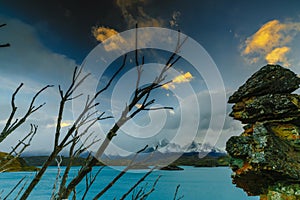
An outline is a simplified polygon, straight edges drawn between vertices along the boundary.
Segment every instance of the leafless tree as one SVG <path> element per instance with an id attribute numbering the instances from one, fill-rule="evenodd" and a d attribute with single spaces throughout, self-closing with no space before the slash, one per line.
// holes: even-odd
<path id="1" fill-rule="evenodd" d="M 3 128 L 0 134 L 0 144 L 11 134 L 24 124 L 31 115 L 43 107 L 45 103 L 39 105 L 35 105 L 35 101 L 41 94 L 43 92 L 53 85 L 48 85 L 39 90 L 33 97 L 27 110 L 20 119 L 15 117 L 17 112 L 18 108 L 15 103 L 16 96 L 20 91 L 24 84 L 22 82 L 17 88 L 12 95 L 11 102 L 11 111 Z M 0 162 L 0 173 L 11 170 L 10 166 L 14 161 L 18 159 L 21 154 L 29 147 L 33 138 L 37 132 L 38 125 L 30 124 L 30 131 L 20 140 L 18 142 L 12 149 L 10 153 L 1 160 L 5 161 Z M 16 200 L 24 188 L 28 180 L 28 177 L 22 177 L 19 181 L 9 192 L 3 199 L 8 199 L 13 192 L 23 183 L 23 184 L 19 190 L 17 195 L 15 198 Z M 8 47 L 11 45 L 8 43 L 4 44 L 0 44 L 0 48 L 4 47 Z M 0 28 L 6 26 L 6 24 L 0 24 Z"/>
<path id="2" fill-rule="evenodd" d="M 95 180 L 96 176 L 88 178 L 94 166 L 99 162 L 98 158 L 100 158 L 112 140 L 117 134 L 120 128 L 127 122 L 133 118 L 139 113 L 143 111 L 147 111 L 165 109 L 174 109 L 171 107 L 149 107 L 155 103 L 155 99 L 151 98 L 151 93 L 162 86 L 171 82 L 166 80 L 167 76 L 166 73 L 181 57 L 177 55 L 179 50 L 187 38 L 181 41 L 179 32 L 176 48 L 165 64 L 158 76 L 149 85 L 143 86 L 139 85 L 142 77 L 144 62 L 144 56 L 140 59 L 136 41 L 135 60 L 137 75 L 136 87 L 133 98 L 124 107 L 120 117 L 107 133 L 95 155 L 89 155 L 77 175 L 67 184 L 68 179 L 73 160 L 86 150 L 90 146 L 100 141 L 95 137 L 90 144 L 80 145 L 79 139 L 88 134 L 88 138 L 93 137 L 90 131 L 91 127 L 96 123 L 100 121 L 112 117 L 110 116 L 105 116 L 105 112 L 100 113 L 92 111 L 100 103 L 95 103 L 96 99 L 105 91 L 108 89 L 112 82 L 126 65 L 127 55 L 124 55 L 122 63 L 112 76 L 104 87 L 96 92 L 93 96 L 86 96 L 85 106 L 80 113 L 74 120 L 72 124 L 68 130 L 64 132 L 61 125 L 63 121 L 63 118 L 66 105 L 84 94 L 76 94 L 78 87 L 91 75 L 83 73 L 83 67 L 76 67 L 73 73 L 70 85 L 65 91 L 58 85 L 58 91 L 60 95 L 60 100 L 54 136 L 54 145 L 52 151 L 41 168 L 36 174 L 24 191 L 19 191 L 18 195 L 22 192 L 20 199 L 23 200 L 27 199 L 30 194 L 39 182 L 52 162 L 57 158 L 63 149 L 69 148 L 70 161 L 66 167 L 61 179 L 57 178 L 54 184 L 52 196 L 55 199 L 68 199 L 72 192 L 74 200 L 76 197 L 76 186 L 86 178 L 86 188 L 84 197 Z M 10 134 L 12 133 L 25 122 L 30 115 L 40 109 L 44 104 L 37 106 L 34 105 L 36 99 L 41 93 L 53 85 L 47 85 L 35 94 L 26 113 L 19 119 L 15 119 L 15 115 L 17 108 L 15 104 L 15 97 L 23 85 L 22 83 L 12 95 L 11 104 L 12 110 L 5 126 L 0 134 L 0 143 Z M 97 199 L 102 195 L 132 167 L 129 165 L 93 198 Z M 138 186 L 157 167 L 154 167 L 132 186 L 132 188 L 123 196 L 124 198 Z M 25 139 L 30 139 L 27 146 L 24 142 L 22 139 L 16 147 L 22 144 L 26 147 L 29 145 L 32 138 L 37 130 L 37 126 L 32 125 L 30 134 Z M 152 193 L 159 177 L 148 192 L 144 190 L 138 193 L 138 198 L 144 199 Z M 60 170 L 57 176 L 60 177 Z M 137 103 L 141 106 L 136 107 Z M 22 148 L 19 154 L 23 152 Z M 59 160 L 58 165 L 62 162 Z M 61 166 L 58 166 L 59 171 Z"/>
<path id="3" fill-rule="evenodd" d="M 8 117 L 6 122 L 1 132 L 0 133 L 0 144 L 12 133 L 24 124 L 30 116 L 41 108 L 46 104 L 44 103 L 37 106 L 36 107 L 35 102 L 39 95 L 48 88 L 53 86 L 52 85 L 48 85 L 39 90 L 33 97 L 27 110 L 20 119 L 15 117 L 18 107 L 16 106 L 15 101 L 16 96 L 24 84 L 22 82 L 15 91 L 12 96 L 11 101 L 11 112 Z M 12 146 L 12 151 L 7 155 L 11 157 L 4 162 L 0 163 L 0 172 L 9 171 L 10 169 L 6 167 L 13 162 L 15 160 L 23 153 L 25 149 L 29 147 L 31 142 L 37 131 L 38 126 L 36 125 L 31 124 L 31 129 L 29 133 L 22 139 L 18 141 L 18 142 L 13 148 Z"/>
<path id="4" fill-rule="evenodd" d="M 60 103 L 56 125 L 56 129 L 54 139 L 54 147 L 51 153 L 48 158 L 45 162 L 42 167 L 33 179 L 22 195 L 20 199 L 26 199 L 38 183 L 48 167 L 49 167 L 51 163 L 63 149 L 72 144 L 74 140 L 78 140 L 81 134 L 76 133 L 83 125 L 88 124 L 92 124 L 100 120 L 106 119 L 108 117 L 103 117 L 103 114 L 98 115 L 95 112 L 91 114 L 90 111 L 99 104 L 94 102 L 97 96 L 101 94 L 101 91 L 97 92 L 92 98 L 87 98 L 85 105 L 82 111 L 65 134 L 62 133 L 61 126 L 63 119 L 64 110 L 67 103 L 73 100 L 82 95 L 82 94 L 75 95 L 74 93 L 79 86 L 90 74 L 87 74 L 81 77 L 82 72 L 82 68 L 78 68 L 76 67 L 73 74 L 71 83 L 65 93 L 59 85 L 59 93 L 61 98 Z M 82 131 L 86 134 L 91 126 L 87 126 L 86 130 Z M 76 135 L 73 137 L 74 133 Z"/>
<path id="5" fill-rule="evenodd" d="M 138 54 L 138 50 L 136 47 L 135 54 L 135 61 L 137 72 L 137 76 L 136 89 L 134 95 L 132 99 L 124 108 L 120 117 L 108 132 L 104 140 L 96 153 L 93 157 L 91 156 L 85 166 L 83 166 L 76 177 L 71 180 L 63 194 L 61 198 L 68 198 L 71 193 L 75 188 L 82 180 L 92 169 L 94 165 L 98 162 L 98 158 L 100 158 L 110 143 L 112 139 L 116 136 L 119 129 L 129 120 L 133 118 L 142 111 L 147 111 L 163 109 L 174 109 L 171 107 L 165 107 L 149 108 L 155 101 L 155 99 L 150 99 L 150 93 L 166 84 L 167 84 L 173 81 L 166 81 L 166 73 L 181 57 L 177 55 L 181 47 L 187 38 L 182 41 L 180 39 L 180 33 L 178 33 L 178 39 L 176 47 L 172 55 L 171 55 L 162 69 L 159 75 L 155 78 L 151 84 L 144 86 L 140 86 L 140 81 L 142 74 L 144 63 L 144 57 L 142 57 L 142 61 L 140 63 Z M 137 109 L 136 106 L 139 102 L 141 104 Z M 137 46 L 137 40 L 136 43 Z"/>
<path id="6" fill-rule="evenodd" d="M 80 136 L 85 135 L 89 128 L 88 126 L 80 135 L 78 131 L 76 131 L 69 149 L 69 161 L 65 167 L 65 168 L 60 185 L 60 187 L 57 195 L 60 199 L 66 186 L 67 180 L 74 160 L 79 157 L 82 153 L 86 152 L 88 148 L 100 141 L 101 140 L 96 137 L 95 136 L 89 144 L 86 142 L 90 139 L 89 138 L 93 136 L 93 132 L 88 135 L 85 140 L 81 142 L 80 140 Z M 89 178 L 87 175 L 86 180 L 86 187 L 85 196 L 91 186 L 94 182 L 96 178 L 96 177 L 101 170 L 99 170 L 93 178 L 92 174 L 91 172 Z M 95 123 L 91 123 L 90 126 L 94 124 Z"/>
<path id="7" fill-rule="evenodd" d="M 40 94 L 48 88 L 50 87 L 54 87 L 52 85 L 48 85 L 44 87 L 36 93 L 32 99 L 30 104 L 27 110 L 21 118 L 15 118 L 15 115 L 18 108 L 15 104 L 15 98 L 17 94 L 23 85 L 23 83 L 21 83 L 14 93 L 13 93 L 11 101 L 11 109 L 12 109 L 10 114 L 3 129 L 0 133 L 0 143 L 9 135 L 22 125 L 25 123 L 29 116 L 41 108 L 46 104 L 44 103 L 37 106 L 34 105 L 37 98 Z"/>
<path id="8" fill-rule="evenodd" d="M 7 155 L 11 158 L 8 159 L 4 157 L 4 158 L 6 161 L 7 162 L 0 163 L 0 172 L 3 172 L 11 170 L 8 166 L 14 162 L 24 151 L 26 148 L 30 146 L 31 142 L 37 131 L 37 126 L 31 124 L 31 129 L 29 133 L 23 138 L 13 147 L 12 146 L 12 151 Z"/>

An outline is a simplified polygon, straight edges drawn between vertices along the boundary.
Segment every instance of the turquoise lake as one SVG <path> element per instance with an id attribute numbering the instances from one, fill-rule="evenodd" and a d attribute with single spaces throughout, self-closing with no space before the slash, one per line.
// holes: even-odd
<path id="1" fill-rule="evenodd" d="M 162 175 L 154 191 L 147 199 L 154 200 L 173 200 L 175 191 L 177 185 L 180 184 L 179 191 L 177 197 L 184 195 L 183 200 L 236 200 L 259 199 L 259 197 L 249 197 L 240 189 L 235 187 L 231 182 L 231 171 L 228 167 L 208 168 L 183 167 L 184 171 L 154 171 L 140 186 L 146 186 L 148 190 L 150 190 L 154 182 L 159 175 Z M 126 174 L 100 199 L 110 200 L 115 198 L 118 199 L 143 175 L 142 170 L 135 170 Z M 29 199 L 37 199 L 42 200 L 50 199 L 53 184 L 57 174 L 57 167 L 50 167 L 37 187 L 30 196 Z M 118 174 L 123 167 L 105 167 L 100 173 L 89 193 L 85 199 L 91 199 L 111 180 Z M 3 191 L 1 197 L 3 198 L 9 191 L 22 177 L 26 176 L 29 178 L 35 174 L 31 172 L 13 172 L 9 173 L 0 173 L 0 192 Z M 81 199 L 81 197 L 85 188 L 85 180 L 77 188 L 77 199 Z M 71 171 L 70 176 L 75 176 L 79 168 L 74 166 Z M 13 199 L 17 193 L 15 193 L 8 199 Z M 97 166 L 93 171 L 95 173 L 97 170 Z M 131 195 L 129 195 L 127 199 L 131 199 Z"/>

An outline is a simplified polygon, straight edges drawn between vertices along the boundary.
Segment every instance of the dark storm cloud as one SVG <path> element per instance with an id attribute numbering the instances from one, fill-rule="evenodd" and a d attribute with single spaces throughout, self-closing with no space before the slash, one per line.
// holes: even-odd
<path id="1" fill-rule="evenodd" d="M 98 44 L 93 35 L 92 30 L 93 27 L 106 27 L 114 29 L 121 33 L 129 28 L 134 28 L 136 23 L 139 23 L 139 26 L 159 26 L 168 27 L 171 20 L 172 24 L 177 23 L 174 19 L 174 14 L 177 10 L 173 7 L 177 2 L 150 0 L 126 0 L 104 1 L 76 1 L 76 3 L 70 0 L 60 1 L 56 0 L 52 1 L 45 1 L 29 0 L 27 1 L 19 1 L 17 5 L 15 2 L 9 1 L 4 2 L 0 9 L 0 12 L 12 17 L 21 19 L 26 23 L 33 25 L 36 29 L 39 38 L 46 46 L 57 53 L 64 54 L 80 63 L 89 52 L 92 49 Z M 171 4 L 173 6 L 167 6 Z"/>
<path id="2" fill-rule="evenodd" d="M 76 65 L 75 61 L 62 54 L 55 53 L 45 47 L 37 37 L 37 34 L 35 28 L 19 20 L 2 17 L 0 15 L 0 21 L 4 21 L 8 24 L 0 33 L 1 40 L 8 42 L 12 45 L 9 48 L 1 49 L 0 59 L 1 61 L 1 69 L 0 67 L 1 77 L 5 73 L 11 73 L 11 75 L 25 78 L 24 75 L 26 75 L 26 79 L 31 78 L 36 81 L 42 81 L 47 83 L 45 84 L 57 84 L 58 81 L 63 82 L 63 80 L 70 80 L 69 77 L 71 76 L 72 72 Z"/>
<path id="3" fill-rule="evenodd" d="M 122 15 L 126 21 L 128 28 L 134 28 L 137 22 L 140 27 L 146 27 L 150 26 L 159 27 L 165 26 L 165 20 L 158 16 L 153 16 L 148 12 L 145 10 L 145 6 L 151 2 L 152 1 L 146 0 L 134 0 L 136 1 L 130 0 L 116 0 L 116 4 L 120 9 L 122 13 Z"/>
<path id="4" fill-rule="evenodd" d="M 81 62 L 88 53 L 97 43 L 91 32 L 91 27 L 97 24 L 107 26 L 112 24 L 118 29 L 122 29 L 122 23 L 125 24 L 118 7 L 111 1 L 89 1 L 88 3 L 85 1 L 65 1 L 41 1 L 29 0 L 27 1 L 19 1 L 17 5 L 15 2 L 7 1 L 2 6 L 1 12 L 13 17 L 21 18 L 26 23 L 34 25 L 40 38 L 46 46 L 58 53 L 63 53 L 79 62 Z"/>

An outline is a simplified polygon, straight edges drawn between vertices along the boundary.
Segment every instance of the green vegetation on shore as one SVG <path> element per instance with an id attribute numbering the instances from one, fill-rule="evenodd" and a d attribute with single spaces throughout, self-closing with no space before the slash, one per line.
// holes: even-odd
<path id="1" fill-rule="evenodd" d="M 36 166 L 42 166 L 44 162 L 48 159 L 48 156 L 29 156 L 27 157 L 23 157 L 23 158 L 29 165 Z M 79 157 L 77 158 L 75 158 L 71 161 L 73 162 L 72 166 L 82 166 L 85 162 L 85 158 Z M 62 166 L 66 166 L 70 161 L 70 159 L 71 158 L 62 156 L 61 158 L 62 162 L 59 164 Z M 57 164 L 55 160 L 53 160 L 50 165 L 51 166 L 57 166 Z"/>
<path id="2" fill-rule="evenodd" d="M 209 167 L 228 166 L 229 161 L 229 157 L 225 154 L 220 155 L 216 156 L 207 155 L 203 158 L 199 158 L 199 154 L 197 153 L 188 153 L 190 154 L 185 154 L 181 155 L 178 159 L 171 164 L 173 166 L 186 166 L 205 167 Z M 103 162 L 107 165 L 116 166 L 124 166 L 128 165 L 131 161 L 130 157 L 121 157 L 117 158 L 110 159 L 106 158 Z M 36 166 L 40 166 L 46 161 L 47 157 L 48 156 L 31 156 L 29 157 L 23 157 L 23 158 L 29 165 Z M 72 166 L 80 166 L 84 164 L 85 160 L 85 158 L 79 157 L 78 158 L 74 158 L 72 162 L 73 162 Z M 66 164 L 70 162 L 70 157 L 62 157 L 62 161 L 60 165 L 63 166 L 68 165 Z M 51 164 L 51 166 L 57 166 L 57 164 L 54 160 Z M 149 164 L 145 163 L 145 166 L 154 164 L 151 161 Z M 159 159 L 156 159 L 157 163 L 160 163 Z M 98 165 L 103 165 L 103 164 L 99 162 Z"/>
<path id="3" fill-rule="evenodd" d="M 0 152 L 0 168 L 2 172 L 28 171 L 34 171 L 38 170 L 37 166 L 42 166 L 45 161 L 47 160 L 48 156 L 33 156 L 21 157 L 17 158 L 10 155 L 8 153 Z M 171 162 L 170 166 L 184 166 L 207 167 L 211 167 L 228 166 L 229 158 L 226 154 L 214 156 L 210 155 L 209 154 L 202 158 L 199 158 L 199 153 L 185 153 L 172 163 Z M 104 160 L 106 165 L 119 166 L 124 166 L 128 165 L 131 161 L 130 157 L 120 157 L 109 160 L 109 159 Z M 82 157 L 72 159 L 72 166 L 81 166 L 85 164 L 86 160 Z M 71 160 L 69 157 L 61 157 L 62 162 L 59 164 L 62 166 L 66 166 Z M 147 168 L 148 165 L 153 165 L 153 163 L 146 163 L 142 166 L 132 167 L 135 168 Z M 57 163 L 54 161 L 52 161 L 51 166 L 57 166 Z M 97 165 L 103 165 L 100 161 Z M 157 161 L 159 164 L 159 159 Z"/>
<path id="4" fill-rule="evenodd" d="M 29 166 L 24 159 L 19 157 L 15 157 L 4 152 L 0 152 L 0 166 L 1 172 L 8 172 L 25 171 L 37 171 L 38 169 L 38 168 L 33 166 Z"/>
<path id="5" fill-rule="evenodd" d="M 205 167 L 213 167 L 228 166 L 229 164 L 229 157 L 226 155 L 216 156 L 212 156 L 208 155 L 202 158 L 199 158 L 198 152 L 197 154 L 185 155 L 185 154 L 183 155 L 172 164 L 179 166 L 181 165 L 186 166 Z"/>

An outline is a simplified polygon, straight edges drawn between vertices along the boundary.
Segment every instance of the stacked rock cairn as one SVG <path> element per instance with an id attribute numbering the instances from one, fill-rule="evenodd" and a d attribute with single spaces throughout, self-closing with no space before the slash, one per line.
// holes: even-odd
<path id="1" fill-rule="evenodd" d="M 289 200 L 300 199 L 300 95 L 291 93 L 299 88 L 300 78 L 292 71 L 279 65 L 266 65 L 250 77 L 229 99 L 228 103 L 234 103 L 230 116 L 242 122 L 244 131 L 241 135 L 231 137 L 226 144 L 226 149 L 230 157 L 230 166 L 233 171 L 232 178 L 237 187 L 242 188 L 248 195 L 255 196 L 260 196 L 260 200 L 283 200 L 281 199 Z"/>

